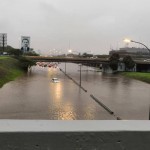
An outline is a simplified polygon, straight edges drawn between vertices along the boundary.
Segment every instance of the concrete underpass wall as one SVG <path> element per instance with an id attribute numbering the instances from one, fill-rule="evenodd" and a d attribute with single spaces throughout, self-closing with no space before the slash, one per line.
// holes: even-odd
<path id="1" fill-rule="evenodd" d="M 138 64 L 136 65 L 137 71 L 138 72 L 150 72 L 150 64 Z"/>
<path id="2" fill-rule="evenodd" d="M 150 150 L 150 121 L 58 121 L 26 120 L 0 120 L 0 150 Z"/>

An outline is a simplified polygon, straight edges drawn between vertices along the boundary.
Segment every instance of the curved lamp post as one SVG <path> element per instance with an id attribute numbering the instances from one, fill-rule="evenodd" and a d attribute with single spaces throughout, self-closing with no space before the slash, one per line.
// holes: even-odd
<path id="1" fill-rule="evenodd" d="M 124 42 L 129 43 L 131 42 L 140 44 L 144 46 L 149 52 L 150 54 L 150 49 L 144 44 L 140 42 L 135 41 L 128 39 L 124 39 Z"/>
<path id="2" fill-rule="evenodd" d="M 129 43 L 131 42 L 140 44 L 144 46 L 149 52 L 150 54 L 150 49 L 144 44 L 140 42 L 134 41 L 126 38 L 125 40 L 124 38 L 124 42 Z M 149 121 L 150 119 L 150 104 L 149 106 Z"/>

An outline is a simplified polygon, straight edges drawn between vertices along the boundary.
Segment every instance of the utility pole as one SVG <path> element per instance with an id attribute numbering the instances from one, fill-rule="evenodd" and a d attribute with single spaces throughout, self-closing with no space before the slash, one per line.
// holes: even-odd
<path id="1" fill-rule="evenodd" d="M 7 34 L 5 33 L 0 33 L 0 45 L 1 53 L 3 54 L 6 46 L 7 44 Z"/>
<path id="2" fill-rule="evenodd" d="M 66 73 L 66 61 L 65 63 L 65 75 Z"/>
<path id="3" fill-rule="evenodd" d="M 5 37 L 3 33 L 2 35 L 2 42 L 3 52 L 1 53 L 4 53 L 5 41 Z"/>

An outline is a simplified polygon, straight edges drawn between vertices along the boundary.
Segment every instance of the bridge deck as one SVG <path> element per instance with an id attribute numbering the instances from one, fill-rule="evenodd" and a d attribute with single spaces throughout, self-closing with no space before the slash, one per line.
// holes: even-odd
<path id="1" fill-rule="evenodd" d="M 83 63 L 108 63 L 109 62 L 108 59 L 102 59 L 96 58 L 98 59 L 83 58 L 71 58 L 67 57 L 69 58 L 65 57 L 50 57 L 36 56 L 27 56 L 27 58 L 29 58 L 35 61 L 39 61 L 52 62 L 68 62 Z"/>

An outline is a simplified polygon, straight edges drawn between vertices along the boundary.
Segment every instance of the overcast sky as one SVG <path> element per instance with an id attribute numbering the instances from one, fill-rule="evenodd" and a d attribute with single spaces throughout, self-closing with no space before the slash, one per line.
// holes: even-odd
<path id="1" fill-rule="evenodd" d="M 107 54 L 111 48 L 118 49 L 125 46 L 123 40 L 126 36 L 133 40 L 142 42 L 150 48 L 150 0 L 0 0 L 0 33 L 7 33 L 8 37 L 8 44 L 16 48 L 19 48 L 21 44 L 20 43 L 21 36 L 31 36 L 31 46 L 35 51 L 39 50 L 44 53 L 48 52 L 47 53 L 51 50 L 56 49 L 65 52 L 69 49 L 69 42 L 70 44 L 70 48 L 76 51 L 83 52 L 87 52 L 91 51 L 95 54 Z M 130 44 L 129 46 L 141 47 L 140 45 L 134 44 Z"/>

